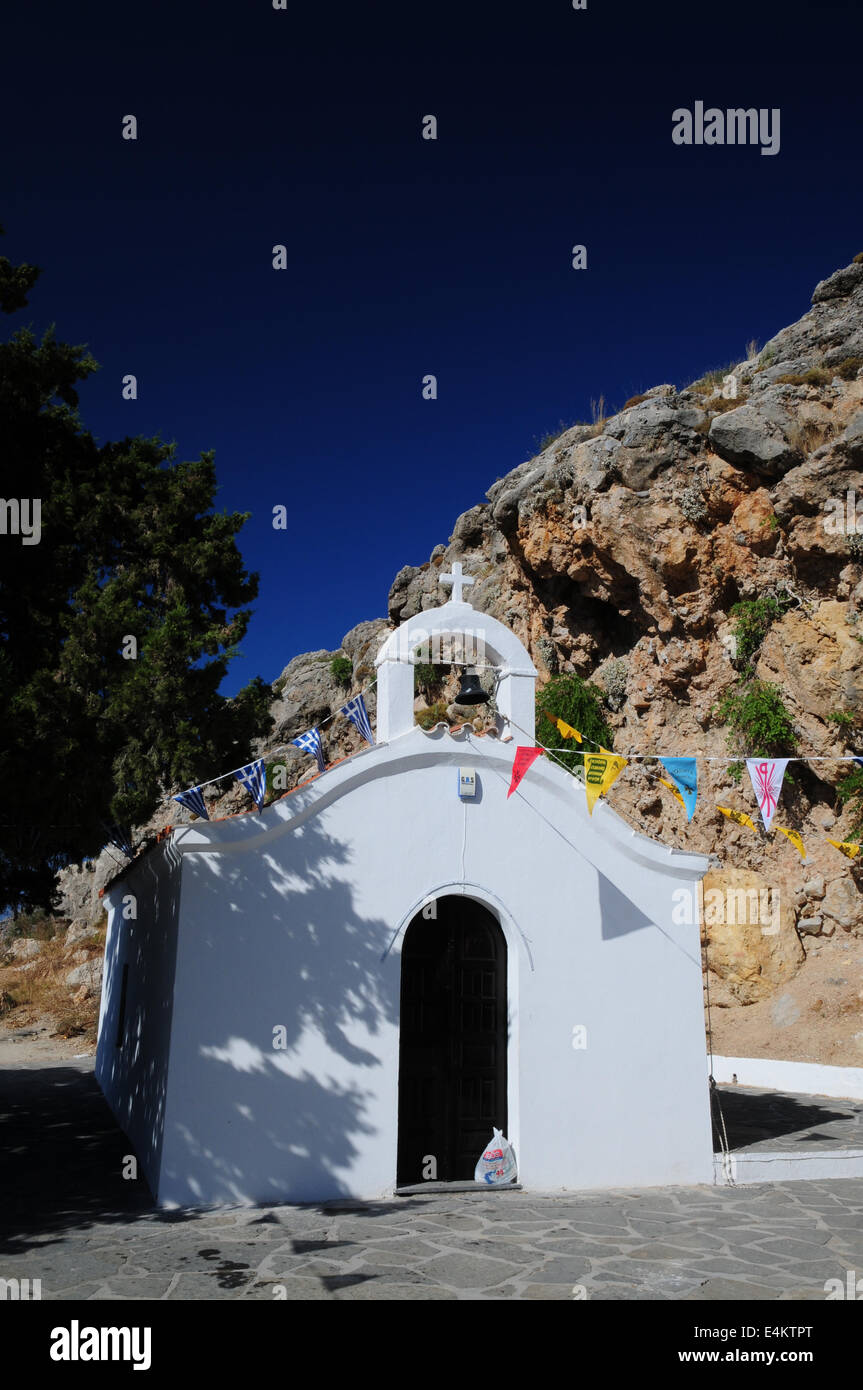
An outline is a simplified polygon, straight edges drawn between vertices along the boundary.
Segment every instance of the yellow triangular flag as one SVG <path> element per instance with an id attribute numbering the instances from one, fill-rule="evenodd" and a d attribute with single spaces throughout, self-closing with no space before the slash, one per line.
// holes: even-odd
<path id="1" fill-rule="evenodd" d="M 717 805 L 716 809 L 728 818 L 738 824 L 748 826 L 754 833 L 756 830 L 756 826 L 750 817 L 744 812 L 729 808 Z"/>
<path id="2" fill-rule="evenodd" d="M 547 710 L 542 711 L 548 720 L 555 725 L 563 738 L 574 738 L 578 743 L 582 743 L 582 735 L 578 731 L 568 724 L 562 719 L 557 717 Z"/>
<path id="3" fill-rule="evenodd" d="M 600 754 L 584 754 L 585 783 L 588 809 L 591 816 L 596 800 L 605 794 L 627 764 L 627 760 L 614 755 L 600 746 Z"/>
<path id="4" fill-rule="evenodd" d="M 680 804 L 686 809 L 686 805 L 683 797 L 675 785 L 670 781 L 662 777 L 659 777 L 659 782 L 670 791 Z"/>
<path id="5" fill-rule="evenodd" d="M 859 843 L 847 842 L 838 842 L 828 838 L 828 842 L 832 844 L 851 860 L 861 851 L 861 846 Z"/>
<path id="6" fill-rule="evenodd" d="M 801 837 L 798 832 L 774 824 L 773 829 L 784 835 L 793 844 L 800 854 L 803 859 L 806 859 L 806 851 Z"/>

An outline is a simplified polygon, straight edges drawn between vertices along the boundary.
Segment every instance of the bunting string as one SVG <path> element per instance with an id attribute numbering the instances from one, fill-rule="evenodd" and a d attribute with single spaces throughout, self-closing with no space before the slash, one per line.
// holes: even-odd
<path id="1" fill-rule="evenodd" d="M 378 683 L 376 676 L 344 705 L 304 733 L 290 740 L 289 744 L 281 744 L 256 760 L 196 784 L 172 798 L 204 820 L 209 819 L 206 808 L 200 810 L 204 805 L 202 790 L 233 777 L 251 792 L 258 809 L 263 805 L 267 776 L 264 763 L 294 746 L 314 755 L 320 771 L 326 771 L 322 749 L 320 730 L 340 717 L 348 719 L 370 745 L 375 743 L 363 697 Z"/>
<path id="2" fill-rule="evenodd" d="M 747 762 L 747 754 L 742 754 L 724 756 L 699 753 L 688 753 L 684 755 L 670 755 L 651 752 L 639 753 L 614 750 L 613 756 L 622 758 L 627 761 L 638 761 L 651 759 L 677 761 L 680 756 L 690 760 L 730 764 Z M 801 754 L 788 757 L 784 762 L 855 762 L 863 766 L 863 754 L 847 754 L 817 755 Z M 575 737 L 579 743 L 589 744 L 592 751 L 603 752 L 602 746 L 565 724 L 563 720 L 547 711 L 543 711 L 548 719 L 559 727 L 563 724 L 565 728 L 559 729 L 563 737 Z M 527 733 L 508 716 L 501 716 L 521 733 Z M 543 746 L 536 740 L 537 746 Z M 550 751 L 544 748 L 545 753 Z"/>
<path id="3" fill-rule="evenodd" d="M 588 811 L 592 815 L 596 800 L 605 794 L 630 761 L 654 759 L 669 773 L 672 780 L 659 776 L 658 781 L 672 793 L 685 810 L 689 821 L 693 818 L 697 797 L 697 761 L 705 761 L 725 764 L 745 762 L 767 834 L 772 836 L 774 831 L 786 837 L 806 863 L 806 850 L 798 831 L 773 823 L 788 762 L 832 761 L 857 763 L 863 767 L 863 756 L 850 754 L 829 756 L 822 755 L 775 758 L 716 757 L 700 754 L 672 757 L 656 754 L 617 754 L 594 743 L 597 753 L 583 753 Z M 757 832 L 756 824 L 746 812 L 717 804 L 713 807 L 730 820 Z M 544 710 L 546 717 L 557 726 L 563 737 L 593 743 L 563 721 Z M 829 842 L 852 861 L 863 850 L 863 845 L 848 841 L 841 842 L 827 838 Z M 562 761 L 554 751 L 534 740 L 535 746 L 557 763 L 576 781 L 580 780 L 573 769 Z M 527 768 L 518 764 L 519 748 L 509 795 L 516 789 Z M 531 736 L 509 717 L 506 721 L 526 737 Z"/>
<path id="4" fill-rule="evenodd" d="M 667 760 L 674 762 L 683 759 L 688 760 L 714 762 L 727 764 L 744 763 L 748 761 L 747 756 L 743 754 L 728 756 L 717 756 L 700 753 L 690 753 L 683 755 L 669 755 L 650 752 L 646 753 L 622 752 L 615 750 L 610 753 L 599 744 L 589 739 L 584 735 L 580 735 L 581 742 L 591 745 L 591 750 L 630 762 L 654 759 L 663 763 Z M 800 762 L 855 762 L 863 766 L 863 754 L 807 755 L 803 754 L 783 759 L 785 763 Z M 500 716 L 509 724 L 527 737 L 532 737 L 536 745 L 568 771 L 573 770 L 554 755 L 554 751 L 547 748 L 514 721 L 510 715 Z M 556 723 L 557 717 L 548 716 Z M 581 750 L 573 749 L 573 753 Z"/>
<path id="5" fill-rule="evenodd" d="M 697 766 L 699 762 L 728 766 L 745 762 L 766 831 L 769 836 L 774 830 L 784 835 L 805 859 L 805 849 L 799 833 L 773 823 L 788 763 L 854 763 L 863 767 L 863 756 L 851 753 L 827 755 L 796 755 L 783 758 L 748 758 L 744 755 L 632 753 L 611 752 L 544 708 L 541 712 L 555 725 L 563 738 L 574 740 L 582 754 L 587 805 L 591 816 L 596 800 L 604 796 L 629 763 L 655 761 L 669 777 L 658 777 L 659 783 L 670 791 L 683 808 L 690 822 L 694 813 L 697 799 Z M 207 820 L 208 816 L 201 789 L 234 776 L 249 792 L 259 812 L 263 809 L 266 790 L 266 762 L 295 745 L 315 758 L 319 774 L 327 771 L 320 731 L 339 717 L 347 718 L 370 746 L 375 741 L 363 696 L 376 685 L 376 678 L 342 706 L 313 727 L 251 763 L 202 782 L 173 797 L 197 816 Z M 543 753 L 579 782 L 576 772 L 560 756 L 522 728 L 509 715 L 504 717 L 507 724 L 533 741 L 530 746 L 517 748 L 509 794 L 516 790 L 535 758 Z M 757 831 L 752 818 L 744 812 L 716 804 L 715 808 L 730 820 Z M 861 846 L 850 842 L 829 841 L 851 860 L 861 851 Z"/>

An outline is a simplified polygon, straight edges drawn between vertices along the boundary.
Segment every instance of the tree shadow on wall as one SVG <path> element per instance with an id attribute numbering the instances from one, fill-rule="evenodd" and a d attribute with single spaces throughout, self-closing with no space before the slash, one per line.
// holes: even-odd
<path id="1" fill-rule="evenodd" d="M 356 1195 L 343 1175 L 357 1157 L 358 1141 L 376 1134 L 376 1089 L 390 1085 L 380 1074 L 379 1044 L 397 1053 L 399 957 L 382 959 L 392 936 L 392 924 L 360 915 L 348 877 L 354 868 L 352 848 L 331 837 L 315 818 L 243 854 L 202 854 L 185 857 L 178 991 L 171 1035 L 171 1092 L 168 1103 L 162 1185 L 182 1202 L 311 1201 Z M 391 1098 L 382 1100 L 394 1129 L 395 1085 Z M 391 1028 L 394 1040 L 381 1038 Z"/>

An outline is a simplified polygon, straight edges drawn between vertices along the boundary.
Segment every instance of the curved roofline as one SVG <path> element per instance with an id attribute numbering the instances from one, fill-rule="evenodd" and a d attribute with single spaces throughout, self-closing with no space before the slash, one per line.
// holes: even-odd
<path id="1" fill-rule="evenodd" d="M 470 725 L 451 730 L 438 726 L 428 733 L 417 726 L 389 743 L 368 747 L 259 812 L 213 822 L 204 821 L 173 829 L 171 844 L 180 853 L 237 853 L 262 847 L 297 828 L 349 792 L 372 780 L 445 761 L 456 767 L 463 759 L 466 745 L 473 748 L 477 766 L 510 780 L 516 745 L 477 735 Z M 613 845 L 623 856 L 670 877 L 690 881 L 704 875 L 710 866 L 710 857 L 675 848 L 650 839 L 628 825 L 603 798 L 598 801 L 590 817 L 581 785 L 572 787 L 573 776 L 547 758 L 539 758 L 514 794 L 531 804 L 531 788 L 541 786 L 561 806 L 562 816 L 553 828 L 569 846 L 592 863 L 596 862 L 588 849 L 591 841 Z M 577 839 L 587 833 L 582 848 Z M 578 834 L 566 833 L 571 825 Z"/>

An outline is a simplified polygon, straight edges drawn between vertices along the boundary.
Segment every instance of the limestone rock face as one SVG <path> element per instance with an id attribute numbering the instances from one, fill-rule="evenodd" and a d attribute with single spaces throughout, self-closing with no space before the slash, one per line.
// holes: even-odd
<path id="1" fill-rule="evenodd" d="M 757 405 L 743 405 L 735 410 L 715 416 L 709 428 L 709 440 L 716 453 L 734 466 L 751 468 L 761 474 L 776 477 L 802 459 L 790 441 L 793 425 L 792 417 L 778 402 L 762 397 Z"/>
<path id="2" fill-rule="evenodd" d="M 737 396 L 725 398 L 721 383 L 708 377 L 682 388 L 664 383 L 606 419 L 567 428 L 536 456 L 519 461 L 480 498 L 469 496 L 448 540 L 398 569 L 382 617 L 358 623 L 335 650 L 294 655 L 273 687 L 274 732 L 256 752 L 269 753 L 312 725 L 321 724 L 329 762 L 363 746 L 354 726 L 331 715 L 362 689 L 374 724 L 374 656 L 390 627 L 447 599 L 439 578 L 457 559 L 475 582 L 467 594 L 474 607 L 510 626 L 529 649 L 542 681 L 573 671 L 605 690 L 606 716 L 619 751 L 704 754 L 718 761 L 699 764 L 699 805 L 692 823 L 657 780 L 653 764 L 632 763 L 608 794 L 613 808 L 641 832 L 681 848 L 717 856 L 725 872 L 745 875 L 737 886 L 768 885 L 782 897 L 783 927 L 776 937 L 730 923 L 715 929 L 715 991 L 728 1004 L 761 998 L 799 968 L 803 947 L 787 915 L 798 909 L 807 950 L 818 948 L 823 937 L 863 936 L 863 865 L 845 860 L 825 839 L 849 839 L 850 819 L 835 790 L 849 766 L 829 761 L 794 767 L 775 821 L 800 832 L 808 855 L 805 865 L 791 842 L 731 823 L 714 809 L 717 803 L 758 815 L 747 779 L 734 785 L 722 760 L 730 755 L 718 705 L 740 676 L 731 651 L 736 601 L 781 597 L 784 609 L 753 656 L 759 678 L 779 685 L 801 751 L 826 758 L 863 749 L 863 605 L 863 508 L 858 536 L 846 524 L 863 487 L 863 265 L 850 265 L 823 279 L 803 317 L 772 337 L 760 354 L 729 369 Z M 61 876 L 60 906 L 65 917 L 91 923 L 102 916 L 101 889 L 125 861 L 106 850 L 91 867 L 71 868 Z M 251 799 L 236 783 L 222 783 L 204 792 L 211 818 L 249 809 Z M 287 792 L 315 771 L 310 756 L 292 748 L 282 755 Z M 167 797 L 145 832 L 186 821 L 189 816 Z M 417 708 L 452 704 L 452 679 L 417 695 Z M 334 656 L 350 658 L 351 680 L 342 685 L 329 670 Z M 823 885 L 823 896 L 803 891 L 812 883 Z"/>
<path id="3" fill-rule="evenodd" d="M 42 948 L 42 942 L 29 938 L 17 938 L 9 942 L 5 949 L 14 961 L 26 961 L 38 956 Z"/>
<path id="4" fill-rule="evenodd" d="M 854 416 L 854 417 L 838 440 L 838 446 L 843 449 L 851 460 L 858 465 L 863 461 L 863 411 Z"/>
<path id="5" fill-rule="evenodd" d="M 812 366 L 837 364 L 847 357 L 863 354 L 863 323 L 860 316 L 860 300 L 863 289 L 863 265 L 851 264 L 835 272 L 817 285 L 812 296 L 812 309 L 794 324 L 780 331 L 764 347 L 761 359 L 769 359 L 765 369 L 769 380 L 783 373 L 805 370 Z"/>
<path id="6" fill-rule="evenodd" d="M 101 989 L 103 963 L 101 959 L 82 962 L 66 974 L 66 983 L 70 990 L 84 989 L 87 995 L 97 995 Z"/>
<path id="7" fill-rule="evenodd" d="M 58 908 L 63 917 L 89 923 L 97 921 L 103 912 L 100 892 L 128 861 L 113 848 L 106 848 L 92 863 L 79 866 L 72 866 L 61 873 L 59 879 Z"/>
<path id="8" fill-rule="evenodd" d="M 813 304 L 819 304 L 832 300 L 842 300 L 848 298 L 863 282 L 863 265 L 855 263 L 837 271 L 817 285 L 813 293 L 812 300 Z"/>
<path id="9" fill-rule="evenodd" d="M 78 919 L 70 923 L 67 929 L 65 939 L 66 946 L 79 943 L 86 943 L 91 941 L 96 937 L 98 929 L 85 920 Z"/>
<path id="10" fill-rule="evenodd" d="M 702 939 L 706 944 L 708 970 L 723 983 L 736 1001 L 749 1004 L 769 996 L 797 973 L 805 954 L 796 930 L 794 909 L 765 877 L 748 869 L 725 868 L 708 872 L 703 882 L 704 912 Z"/>
<path id="11" fill-rule="evenodd" d="M 757 671 L 759 678 L 778 683 L 782 689 L 791 691 L 799 717 L 798 723 L 807 748 L 814 753 L 829 752 L 836 740 L 835 725 L 824 726 L 825 711 L 863 709 L 863 664 L 860 659 L 861 645 L 856 640 L 855 627 L 847 622 L 847 605 L 835 600 L 826 600 L 809 614 L 800 609 L 793 609 L 772 626 L 763 644 Z M 823 768 L 820 775 L 830 777 L 831 769 Z M 832 770 L 835 775 L 841 775 L 838 763 Z"/>

